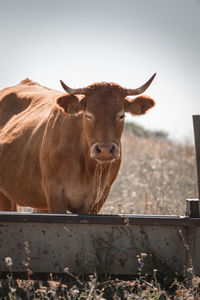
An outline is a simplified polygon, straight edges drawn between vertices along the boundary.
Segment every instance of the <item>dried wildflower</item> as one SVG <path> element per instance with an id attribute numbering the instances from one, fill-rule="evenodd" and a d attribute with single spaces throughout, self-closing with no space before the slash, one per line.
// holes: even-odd
<path id="1" fill-rule="evenodd" d="M 194 271 L 192 267 L 190 268 L 189 268 L 186 270 L 190 273 L 194 273 L 192 272 Z"/>
<path id="2" fill-rule="evenodd" d="M 58 288 L 60 286 L 60 282 L 58 281 L 48 281 L 49 286 L 52 288 Z"/>
<path id="3" fill-rule="evenodd" d="M 153 269 L 154 274 L 155 273 L 159 271 L 157 269 Z"/>
<path id="4" fill-rule="evenodd" d="M 45 286 L 41 286 L 40 289 L 40 291 L 45 292 L 47 291 L 47 287 Z"/>
<path id="5" fill-rule="evenodd" d="M 65 267 L 64 270 L 65 273 L 68 273 L 69 272 L 69 268 L 67 267 Z"/>
<path id="6" fill-rule="evenodd" d="M 176 294 L 180 295 L 181 293 L 182 295 L 183 290 L 179 289 L 177 289 L 176 292 Z"/>
<path id="7" fill-rule="evenodd" d="M 7 266 L 10 267 L 13 265 L 13 262 L 11 257 L 5 257 L 5 261 Z"/>
<path id="8" fill-rule="evenodd" d="M 129 227 L 130 226 L 129 219 L 127 216 L 124 220 L 124 224 Z"/>
<path id="9" fill-rule="evenodd" d="M 16 291 L 16 289 L 11 287 L 10 286 L 10 290 L 13 295 Z"/>
<path id="10" fill-rule="evenodd" d="M 142 253 L 140 254 L 143 259 L 145 257 L 149 254 L 146 253 Z"/>
<path id="11" fill-rule="evenodd" d="M 94 275 L 89 275 L 90 282 L 91 281 L 94 279 Z"/>

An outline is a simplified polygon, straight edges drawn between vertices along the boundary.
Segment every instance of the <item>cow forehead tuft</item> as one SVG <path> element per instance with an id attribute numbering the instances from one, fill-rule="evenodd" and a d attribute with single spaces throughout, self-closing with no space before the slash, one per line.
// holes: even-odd
<path id="1" fill-rule="evenodd" d="M 104 92 L 105 94 L 109 94 L 115 91 L 115 92 L 122 93 L 124 89 L 119 85 L 115 83 L 109 82 L 96 82 L 98 83 L 93 83 L 93 84 L 88 86 L 88 94 L 92 92 Z"/>

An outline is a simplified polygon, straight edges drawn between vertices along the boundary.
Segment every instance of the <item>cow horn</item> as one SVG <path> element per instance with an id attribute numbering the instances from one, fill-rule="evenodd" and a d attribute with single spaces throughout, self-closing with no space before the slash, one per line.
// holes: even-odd
<path id="1" fill-rule="evenodd" d="M 154 74 L 145 84 L 140 87 L 136 89 L 125 89 L 126 95 L 130 95 L 128 96 L 134 95 L 138 95 L 144 92 L 150 85 L 156 75 L 156 73 L 154 73 Z"/>
<path id="2" fill-rule="evenodd" d="M 69 87 L 61 80 L 60 81 L 60 82 L 64 90 L 68 93 L 72 95 L 79 94 L 85 95 L 87 91 L 87 88 L 81 88 L 73 89 Z"/>

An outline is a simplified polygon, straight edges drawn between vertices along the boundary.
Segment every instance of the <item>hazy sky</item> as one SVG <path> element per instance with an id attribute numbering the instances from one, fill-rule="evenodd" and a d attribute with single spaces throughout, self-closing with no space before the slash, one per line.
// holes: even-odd
<path id="1" fill-rule="evenodd" d="M 200 0 L 70 0 L 0 0 L 0 89 L 17 83 L 27 77 L 51 88 L 62 89 L 59 83 L 60 78 L 72 87 L 82 87 L 97 81 L 109 81 L 118 83 L 126 87 L 136 88 L 144 83 L 156 71 L 157 76 L 152 84 L 145 94 L 154 98 L 157 104 L 155 108 L 145 116 L 134 118 L 137 122 L 149 128 L 162 129 L 169 131 L 174 138 L 192 137 L 192 114 L 200 114 L 200 98 L 199 94 L 200 80 Z"/>

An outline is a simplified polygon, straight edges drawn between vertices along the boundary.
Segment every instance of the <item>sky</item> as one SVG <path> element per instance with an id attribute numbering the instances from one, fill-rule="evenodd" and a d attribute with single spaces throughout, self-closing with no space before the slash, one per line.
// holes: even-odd
<path id="1" fill-rule="evenodd" d="M 156 100 L 156 106 L 144 116 L 134 117 L 135 121 L 149 129 L 163 130 L 169 132 L 171 138 L 182 140 L 193 140 L 192 114 L 200 114 L 200 98 L 199 94 L 200 80 L 200 0 L 44 0 L 0 0 L 0 89 L 17 84 L 27 77 L 45 86 L 62 91 L 59 81 L 61 79 L 71 87 L 84 87 L 95 82 L 103 81 L 114 82 L 129 88 L 136 88 L 144 84 L 156 71 L 157 75 L 152 84 L 144 94 L 150 96 Z M 133 118 L 127 115 L 127 120 L 133 120 Z"/>

